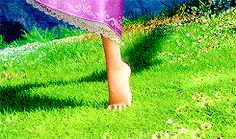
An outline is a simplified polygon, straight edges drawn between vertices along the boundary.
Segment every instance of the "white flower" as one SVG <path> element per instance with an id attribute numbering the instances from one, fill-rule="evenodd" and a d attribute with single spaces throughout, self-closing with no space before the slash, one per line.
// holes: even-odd
<path id="1" fill-rule="evenodd" d="M 162 131 L 160 132 L 156 132 L 156 133 L 152 135 L 152 139 L 161 139 L 162 137 Z"/>
<path id="2" fill-rule="evenodd" d="M 192 132 L 191 137 L 194 139 L 200 139 L 202 136 L 200 130 L 199 129 L 197 130 Z"/>
<path id="3" fill-rule="evenodd" d="M 212 124 L 209 122 L 205 122 L 201 124 L 200 127 L 202 130 L 210 130 L 212 128 Z"/>
<path id="4" fill-rule="evenodd" d="M 192 99 L 194 100 L 198 99 L 194 96 L 192 96 Z"/>
<path id="5" fill-rule="evenodd" d="M 111 137 L 111 136 L 110 132 L 107 132 L 103 134 L 103 139 L 107 139 Z"/>
<path id="6" fill-rule="evenodd" d="M 172 124 L 174 120 L 174 118 L 169 118 L 171 119 L 168 119 L 166 123 L 168 124 Z"/>
<path id="7" fill-rule="evenodd" d="M 212 102 L 211 98 L 206 98 L 208 99 L 204 99 L 200 102 L 199 103 L 200 107 L 203 108 L 207 108 L 213 105 L 213 100 Z"/>
<path id="8" fill-rule="evenodd" d="M 176 111 L 178 114 L 182 114 L 188 111 L 189 107 L 186 105 L 182 105 L 184 106 L 180 106 L 180 107 L 176 109 Z"/>
<path id="9" fill-rule="evenodd" d="M 221 95 L 220 92 L 216 92 L 218 93 L 215 93 L 215 97 L 216 99 L 220 99 Z"/>
<path id="10" fill-rule="evenodd" d="M 188 129 L 186 128 L 183 128 L 179 129 L 179 132 L 182 134 L 186 134 L 188 131 Z"/>
<path id="11" fill-rule="evenodd" d="M 166 131 L 164 134 L 164 137 L 169 138 L 170 138 L 170 134 L 171 136 L 170 131 Z"/>
<path id="12" fill-rule="evenodd" d="M 178 139 L 179 135 L 180 134 L 175 134 L 173 138 L 174 139 Z"/>

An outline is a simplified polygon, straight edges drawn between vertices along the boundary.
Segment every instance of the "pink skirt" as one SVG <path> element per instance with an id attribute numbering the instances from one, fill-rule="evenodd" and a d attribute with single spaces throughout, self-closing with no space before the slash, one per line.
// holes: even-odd
<path id="1" fill-rule="evenodd" d="M 31 4 L 36 8 L 42 11 L 47 14 L 57 18 L 58 20 L 62 20 L 81 29 L 89 31 L 94 33 L 101 34 L 106 37 L 117 42 L 117 43 L 121 43 L 122 33 L 122 26 L 123 8 L 123 4 L 124 4 L 123 0 L 26 0 L 27 3 Z"/>

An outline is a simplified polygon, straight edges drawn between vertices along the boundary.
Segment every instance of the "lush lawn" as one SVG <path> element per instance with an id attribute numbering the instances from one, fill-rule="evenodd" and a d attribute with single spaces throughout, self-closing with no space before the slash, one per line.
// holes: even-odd
<path id="1" fill-rule="evenodd" d="M 160 137 L 195 138 L 221 138 L 232 139 L 236 137 L 236 33 L 236 9 L 211 18 L 205 17 L 186 25 L 178 26 L 160 26 L 139 23 L 134 25 L 127 25 L 124 30 L 124 40 L 125 44 L 122 48 L 123 59 L 131 65 L 133 72 L 130 82 L 133 94 L 133 106 L 125 110 L 110 111 L 105 109 L 108 102 L 107 87 L 104 56 L 101 42 L 98 36 L 88 34 L 76 39 L 52 41 L 44 43 L 27 44 L 28 47 L 32 46 L 34 48 L 27 50 L 20 49 L 17 53 L 14 49 L 0 52 L 0 138 L 126 138 L 151 138 L 155 139 Z"/>

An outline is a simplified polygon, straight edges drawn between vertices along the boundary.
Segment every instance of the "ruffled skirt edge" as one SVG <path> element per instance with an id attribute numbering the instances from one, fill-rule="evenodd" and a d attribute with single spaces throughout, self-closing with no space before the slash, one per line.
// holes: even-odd
<path id="1" fill-rule="evenodd" d="M 121 36 L 120 36 L 108 26 L 106 24 L 98 22 L 88 20 L 81 18 L 76 17 L 60 11 L 54 9 L 44 5 L 40 3 L 33 0 L 27 0 L 25 1 L 33 6 L 33 7 L 38 9 L 46 14 L 54 17 L 58 19 L 58 20 L 62 20 L 67 23 L 83 30 L 84 30 L 101 35 L 102 35 L 112 40 L 117 42 L 119 44 L 123 43 L 122 42 Z"/>

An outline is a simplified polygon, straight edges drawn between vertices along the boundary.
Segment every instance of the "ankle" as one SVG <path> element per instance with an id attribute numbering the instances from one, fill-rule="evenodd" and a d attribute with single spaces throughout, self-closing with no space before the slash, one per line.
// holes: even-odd
<path id="1" fill-rule="evenodd" d="M 115 63 L 108 63 L 107 66 L 107 71 L 113 71 L 118 70 L 124 66 L 124 62 L 122 61 Z"/>

